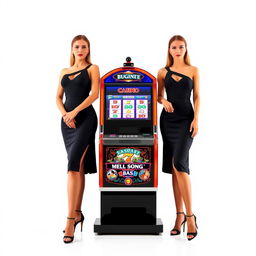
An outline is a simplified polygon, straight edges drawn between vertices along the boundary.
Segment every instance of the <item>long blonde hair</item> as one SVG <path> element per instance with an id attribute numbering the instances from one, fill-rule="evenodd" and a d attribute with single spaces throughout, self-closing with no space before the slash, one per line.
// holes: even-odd
<path id="1" fill-rule="evenodd" d="M 90 43 L 88 39 L 85 35 L 78 35 L 74 37 L 71 43 L 71 49 L 70 62 L 70 66 L 73 66 L 75 62 L 75 57 L 73 53 L 72 52 L 72 48 L 74 43 L 78 40 L 83 40 L 87 42 L 89 48 L 89 52 L 85 59 L 88 64 L 91 64 L 90 49 Z"/>
<path id="2" fill-rule="evenodd" d="M 184 61 L 187 65 L 191 65 L 190 60 L 188 53 L 186 40 L 181 36 L 179 35 L 175 35 L 169 40 L 168 47 L 167 60 L 166 67 L 170 67 L 172 66 L 174 62 L 173 58 L 170 53 L 169 51 L 171 43 L 176 40 L 183 41 L 185 44 L 186 48 L 186 52 L 184 56 Z"/>

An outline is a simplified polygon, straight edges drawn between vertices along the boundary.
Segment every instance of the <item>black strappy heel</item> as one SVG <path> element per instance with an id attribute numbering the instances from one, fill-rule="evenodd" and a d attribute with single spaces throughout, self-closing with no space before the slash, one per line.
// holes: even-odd
<path id="1" fill-rule="evenodd" d="M 195 220 L 196 232 L 189 232 L 188 231 L 187 236 L 190 235 L 194 236 L 192 238 L 188 238 L 189 241 L 193 239 L 197 236 L 197 231 L 198 227 L 196 221 L 196 217 L 193 213 L 192 215 L 186 215 L 186 217 L 193 217 L 194 215 Z"/>
<path id="2" fill-rule="evenodd" d="M 75 222 L 74 227 L 75 229 L 76 227 L 76 225 L 81 222 L 81 233 L 82 231 L 84 219 L 84 216 L 81 210 L 75 210 L 76 212 L 80 212 L 81 216 L 81 219 L 79 221 Z"/>
<path id="3" fill-rule="evenodd" d="M 184 220 L 181 224 L 181 228 L 183 224 L 183 232 L 185 232 L 185 228 L 186 216 L 184 212 L 178 212 L 175 214 L 183 214 L 184 216 Z M 173 229 L 170 231 L 170 235 L 175 236 L 175 235 L 179 235 L 180 234 L 180 230 L 177 229 Z M 173 234 L 175 233 L 171 233 L 172 231 L 176 231 L 178 233 Z"/>
<path id="4" fill-rule="evenodd" d="M 64 244 L 65 243 L 69 243 L 73 242 L 74 238 L 74 236 L 64 236 L 63 239 Z M 67 217 L 67 219 L 71 220 L 75 220 L 75 218 L 73 218 Z M 65 238 L 69 238 L 71 240 L 64 240 Z M 74 231 L 75 233 L 75 230 Z"/>
<path id="5" fill-rule="evenodd" d="M 80 212 L 81 214 L 81 219 L 79 221 L 75 221 L 74 225 L 74 229 L 75 229 L 77 224 L 81 222 L 81 231 L 82 233 L 82 229 L 84 220 L 85 219 L 83 214 L 81 210 L 75 210 L 76 212 Z M 64 228 L 63 233 L 65 233 L 65 229 Z"/>

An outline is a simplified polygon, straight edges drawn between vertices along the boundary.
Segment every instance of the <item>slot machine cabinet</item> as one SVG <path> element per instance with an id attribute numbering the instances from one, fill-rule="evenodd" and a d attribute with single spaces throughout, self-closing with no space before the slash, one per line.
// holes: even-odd
<path id="1" fill-rule="evenodd" d="M 157 133 L 157 109 L 156 80 L 154 76 L 142 69 L 134 67 L 130 57 L 127 57 L 126 62 L 123 67 L 115 69 L 109 72 L 101 78 L 100 99 L 100 124 L 99 153 L 99 182 L 101 197 L 101 209 L 100 218 L 95 219 L 94 228 L 94 232 L 100 234 L 158 234 L 164 231 L 161 219 L 157 218 L 156 204 L 157 200 L 158 164 Z"/>

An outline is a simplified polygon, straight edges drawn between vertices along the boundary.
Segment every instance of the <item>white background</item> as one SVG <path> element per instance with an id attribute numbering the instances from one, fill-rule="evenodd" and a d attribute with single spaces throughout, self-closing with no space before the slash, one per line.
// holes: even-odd
<path id="1" fill-rule="evenodd" d="M 256 39 L 253 24 L 256 20 L 252 1 L 181 1 L 144 1 L 140 0 L 120 1 L 115 0 L 103 1 L 24 1 L 0 0 L 0 11 L 1 38 L 0 43 L 0 111 L 1 125 L 0 140 L 1 146 L 0 209 L 0 255 L 45 255 L 49 253 L 57 255 L 111 255 L 197 255 L 253 254 L 255 237 L 255 216 L 256 212 L 252 209 L 255 203 L 255 102 L 255 49 Z M 201 76 L 201 107 L 199 123 L 199 132 L 191 148 L 190 155 L 190 162 L 193 197 L 193 210 L 198 219 L 199 234 L 193 241 L 187 242 L 185 237 L 170 237 L 169 232 L 175 222 L 175 210 L 171 184 L 171 175 L 161 173 L 162 147 L 161 135 L 159 131 L 159 170 L 158 215 L 164 223 L 164 233 L 159 236 L 98 236 L 93 233 L 94 218 L 99 217 L 100 196 L 98 186 L 98 175 L 87 175 L 83 209 L 86 219 L 82 236 L 78 230 L 75 236 L 75 243 L 67 245 L 62 242 L 62 230 L 65 224 L 67 213 L 66 182 L 66 155 L 60 129 L 60 114 L 56 107 L 55 98 L 60 70 L 69 66 L 70 42 L 78 34 L 84 34 L 90 39 L 92 62 L 100 66 L 101 75 L 122 65 L 126 56 L 131 56 L 135 66 L 145 69 L 156 76 L 159 69 L 165 66 L 168 40 L 175 34 L 183 35 L 187 41 L 192 64 L 199 68 Z M 99 99 L 93 104 L 98 114 Z M 158 106 L 159 114 L 162 106 Z"/>

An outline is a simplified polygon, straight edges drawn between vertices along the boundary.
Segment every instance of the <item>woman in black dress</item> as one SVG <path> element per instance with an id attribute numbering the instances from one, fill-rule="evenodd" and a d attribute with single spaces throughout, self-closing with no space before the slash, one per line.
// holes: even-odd
<path id="1" fill-rule="evenodd" d="M 78 35 L 72 40 L 71 47 L 71 57 L 70 61 L 71 67 L 62 69 L 60 76 L 56 99 L 57 105 L 62 115 L 61 124 L 61 128 L 64 142 L 67 153 L 68 163 L 67 171 L 68 175 L 68 216 L 65 230 L 65 234 L 63 239 L 65 243 L 69 243 L 73 241 L 75 228 L 78 223 L 81 223 L 81 232 L 84 219 L 81 209 L 85 180 L 85 174 L 90 173 L 96 173 L 95 138 L 95 134 L 97 127 L 97 117 L 94 109 L 92 103 L 98 98 L 100 77 L 98 65 L 91 64 L 90 57 L 90 44 L 88 39 L 83 35 Z M 65 102 L 63 105 L 63 96 L 65 92 Z"/>
<path id="2" fill-rule="evenodd" d="M 189 167 L 189 150 L 198 131 L 198 117 L 200 100 L 199 97 L 199 73 L 197 68 L 190 65 L 187 49 L 187 45 L 185 40 L 182 36 L 176 35 L 169 40 L 167 63 L 166 67 L 159 70 L 158 75 L 158 102 L 163 104 L 163 108 L 160 119 L 160 125 L 163 141 L 163 172 L 172 174 L 172 180 L 177 216 L 175 225 L 169 234 L 174 235 L 180 234 L 180 229 L 183 224 L 185 229 L 185 221 L 188 225 L 187 239 L 192 240 L 197 234 L 197 229 L 196 218 L 192 211 L 191 198 L 191 185 L 189 176 L 190 172 Z M 194 110 L 190 101 L 191 92 L 193 89 L 193 96 Z M 186 216 L 183 209 L 183 201 L 186 209 Z M 164 91 L 166 91 L 167 99 L 164 98 Z"/>

